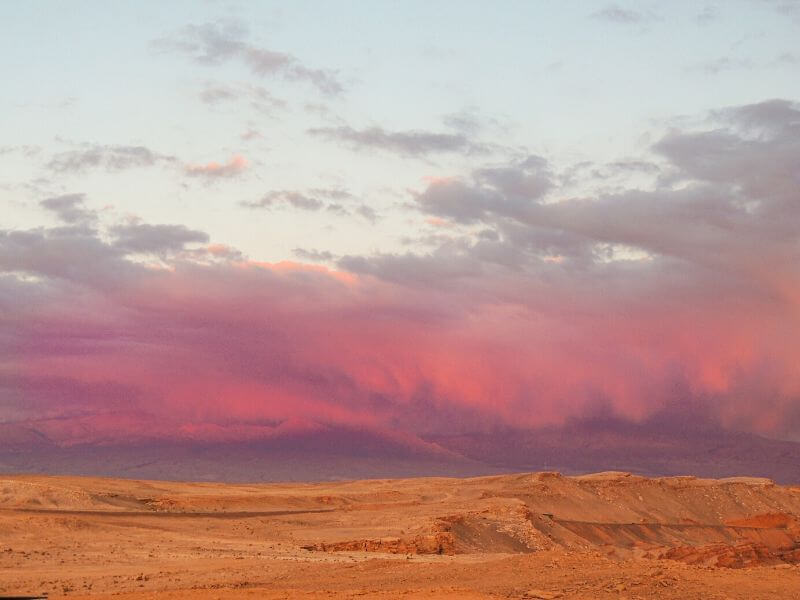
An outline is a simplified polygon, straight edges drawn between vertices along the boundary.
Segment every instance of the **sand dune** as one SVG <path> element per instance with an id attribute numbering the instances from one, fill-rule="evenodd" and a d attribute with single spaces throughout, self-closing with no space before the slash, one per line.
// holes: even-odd
<path id="1" fill-rule="evenodd" d="M 102 597 L 120 593 L 129 598 L 350 597 L 555 598 L 735 598 L 800 597 L 800 488 L 778 485 L 764 478 L 705 479 L 690 477 L 645 478 L 615 471 L 568 478 L 552 471 L 462 479 L 430 478 L 291 484 L 218 484 L 18 475 L 0 477 L 0 594 L 36 594 Z"/>

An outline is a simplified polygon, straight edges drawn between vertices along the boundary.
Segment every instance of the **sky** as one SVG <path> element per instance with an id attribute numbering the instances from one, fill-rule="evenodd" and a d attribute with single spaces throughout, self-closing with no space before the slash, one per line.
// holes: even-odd
<path id="1" fill-rule="evenodd" d="M 800 442 L 800 111 L 800 1 L 762 0 L 719 2 L 403 2 L 32 2 L 1 2 L 0 76 L 7 84 L 0 107 L 0 424 L 95 417 L 111 435 L 128 434 L 142 414 L 163 424 L 165 435 L 237 436 L 282 422 L 342 423 L 418 434 L 557 425 L 599 414 L 640 423 L 671 411 L 733 430 Z"/>

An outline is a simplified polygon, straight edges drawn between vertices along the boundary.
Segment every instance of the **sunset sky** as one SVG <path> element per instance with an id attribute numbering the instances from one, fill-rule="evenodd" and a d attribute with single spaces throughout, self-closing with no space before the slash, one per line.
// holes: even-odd
<path id="1" fill-rule="evenodd" d="M 778 439 L 800 441 L 800 2 L 777 0 L 709 2 L 275 2 L 33 2 L 0 2 L 0 77 L 0 367 L 0 423 L 64 423 L 89 417 L 107 435 L 125 437 L 148 423 L 160 436 L 242 440 L 282 423 L 341 423 L 418 435 L 502 427 L 533 428 L 600 414 L 638 423 L 668 412 Z"/>

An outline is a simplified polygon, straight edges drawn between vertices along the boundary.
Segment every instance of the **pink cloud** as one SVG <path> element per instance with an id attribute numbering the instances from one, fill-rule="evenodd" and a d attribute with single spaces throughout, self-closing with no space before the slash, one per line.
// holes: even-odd
<path id="1" fill-rule="evenodd" d="M 659 412 L 666 402 L 688 396 L 701 399 L 725 425 L 779 434 L 794 426 L 790 399 L 800 393 L 800 379 L 795 370 L 800 354 L 792 338 L 779 330 L 797 322 L 795 312 L 761 297 L 719 310 L 716 296 L 699 290 L 690 303 L 672 302 L 658 283 L 635 299 L 609 289 L 602 295 L 577 293 L 570 282 L 528 283 L 504 298 L 495 293 L 508 285 L 500 275 L 485 278 L 476 292 L 415 290 L 376 279 L 304 264 L 235 262 L 211 265 L 179 264 L 174 269 L 136 274 L 112 292 L 87 292 L 77 299 L 68 291 L 27 308 L 18 328 L 18 353 L 11 366 L 26 377 L 63 377 L 94 386 L 111 379 L 124 388 L 140 389 L 134 408 L 182 423 L 246 423 L 297 418 L 374 426 L 412 421 L 421 404 L 425 407 L 425 427 L 436 430 L 494 424 L 538 426 L 585 414 L 600 401 L 625 418 L 640 420 Z M 524 304 L 510 296 L 518 294 L 531 300 Z M 199 436 L 207 430 L 196 426 L 190 435 Z M 763 419 L 765 411 L 785 418 Z"/>
<path id="2" fill-rule="evenodd" d="M 245 171 L 248 166 L 248 162 L 246 158 L 240 155 L 234 155 L 228 162 L 224 163 L 212 162 L 202 165 L 188 165 L 185 170 L 188 176 L 194 176 L 212 178 L 221 178 L 232 177 Z"/>
<path id="3" fill-rule="evenodd" d="M 431 251 L 340 258 L 337 269 L 294 262 L 252 262 L 184 227 L 140 225 L 105 237 L 89 226 L 0 232 L 0 313 L 5 351 L 0 365 L 7 420 L 127 409 L 157 416 L 164 424 L 185 424 L 182 436 L 218 435 L 218 427 L 239 427 L 248 436 L 266 421 L 305 420 L 443 433 L 508 426 L 535 427 L 603 413 L 636 422 L 662 418 L 667 407 L 677 407 L 689 421 L 699 415 L 727 428 L 790 438 L 800 436 L 800 346 L 796 343 L 800 327 L 796 192 L 797 120 L 768 135 L 743 137 L 722 130 L 671 136 L 657 146 L 675 170 L 679 185 L 553 202 L 545 201 L 553 180 L 552 170 L 538 157 L 477 170 L 469 178 L 445 183 L 434 181 L 415 199 L 425 216 L 465 225 L 476 232 L 449 238 Z M 784 104 L 767 103 L 744 113 L 770 124 L 786 112 Z M 147 268 L 130 254 L 155 253 L 167 268 Z M 647 260 L 615 259 L 615 247 L 637 249 Z M 51 204 L 51 209 L 84 210 L 77 197 Z"/>

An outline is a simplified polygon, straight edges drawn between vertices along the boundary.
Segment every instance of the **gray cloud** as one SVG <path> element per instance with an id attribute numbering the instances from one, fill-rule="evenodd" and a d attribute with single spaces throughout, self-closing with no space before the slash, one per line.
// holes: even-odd
<path id="1" fill-rule="evenodd" d="M 159 154 L 143 146 L 99 145 L 92 145 L 81 149 L 68 151 L 56 154 L 47 165 L 51 170 L 62 173 L 71 172 L 82 172 L 88 169 L 97 168 L 104 168 L 110 171 L 118 171 L 132 168 L 153 166 L 159 163 L 173 163 L 178 160 L 173 156 Z"/>
<path id="2" fill-rule="evenodd" d="M 281 190 L 276 190 L 265 193 L 259 200 L 248 202 L 242 202 L 242 205 L 248 208 L 271 208 L 280 205 L 284 205 L 303 210 L 317 211 L 325 206 L 324 202 L 316 198 L 297 191 Z"/>
<path id="3" fill-rule="evenodd" d="M 337 262 L 340 267 L 358 274 L 375 276 L 385 280 L 406 285 L 438 286 L 446 280 L 451 286 L 456 279 L 476 278 L 483 270 L 481 263 L 468 255 L 442 247 L 427 256 L 411 252 L 403 254 L 381 254 L 371 257 L 366 257 L 349 255 L 341 257 Z M 453 290 L 457 289 L 454 285 Z"/>
<path id="4" fill-rule="evenodd" d="M 459 223 L 472 223 L 500 216 L 512 217 L 526 211 L 531 204 L 539 202 L 554 186 L 553 178 L 548 163 L 540 157 L 533 156 L 508 166 L 495 166 L 480 168 L 473 172 L 471 181 L 457 180 L 444 180 L 429 187 L 415 199 L 423 211 L 436 216 L 450 218 Z"/>
<path id="5" fill-rule="evenodd" d="M 625 172 L 629 173 L 636 172 L 653 174 L 660 172 L 660 167 L 656 164 L 652 162 L 644 160 L 628 159 L 630 160 L 620 160 L 607 163 L 606 167 L 618 172 Z"/>
<path id="6" fill-rule="evenodd" d="M 292 251 L 293 255 L 302 260 L 306 260 L 314 262 L 325 262 L 333 260 L 336 257 L 329 251 L 322 251 L 314 249 L 294 248 Z"/>
<path id="7" fill-rule="evenodd" d="M 314 211 L 325 210 L 339 216 L 347 216 L 354 214 L 373 222 L 377 220 L 378 216 L 374 209 L 362 203 L 353 205 L 354 197 L 351 193 L 340 188 L 312 188 L 304 191 L 290 190 L 273 190 L 266 193 L 256 201 L 246 201 L 239 203 L 244 207 L 252 209 L 294 208 L 299 210 Z"/>
<path id="8" fill-rule="evenodd" d="M 378 220 L 378 213 L 371 207 L 365 204 L 361 204 L 355 208 L 354 212 L 369 221 L 374 222 Z"/>
<path id="9" fill-rule="evenodd" d="M 508 126 L 504 124 L 498 119 L 481 114 L 478 110 L 471 108 L 448 114 L 444 116 L 442 120 L 444 125 L 449 128 L 462 133 L 465 135 L 473 137 L 486 130 L 489 130 L 500 133 L 506 133 L 508 130 Z"/>
<path id="10" fill-rule="evenodd" d="M 592 18 L 622 24 L 637 24 L 654 19 L 653 13 L 644 13 L 639 11 L 623 8 L 615 4 L 612 4 L 591 14 Z"/>
<path id="11" fill-rule="evenodd" d="M 188 244 L 195 243 L 209 243 L 209 236 L 204 232 L 190 229 L 182 225 L 155 225 L 143 223 L 119 225 L 110 228 L 110 233 L 115 237 L 113 247 L 125 253 L 158 253 L 180 251 Z"/>
<path id="12" fill-rule="evenodd" d="M 263 138 L 264 136 L 258 131 L 252 128 L 249 128 L 240 135 L 240 139 L 246 141 L 250 141 Z"/>
<path id="13" fill-rule="evenodd" d="M 688 67 L 687 71 L 699 73 L 703 75 L 717 75 L 723 72 L 748 69 L 753 69 L 756 65 L 749 59 L 741 59 L 733 57 L 721 57 L 719 58 L 695 64 Z"/>
<path id="14" fill-rule="evenodd" d="M 276 97 L 264 87 L 250 84 L 225 85 L 213 83 L 206 83 L 199 95 L 202 102 L 211 105 L 217 105 L 228 102 L 245 101 L 255 110 L 263 114 L 270 115 L 278 110 L 285 109 L 287 105 L 285 101 Z"/>
<path id="15" fill-rule="evenodd" d="M 304 81 L 313 85 L 320 91 L 326 94 L 338 94 L 344 88 L 333 71 L 311 68 L 303 64 L 295 57 L 288 53 L 280 52 L 257 46 L 249 42 L 247 29 L 243 24 L 232 21 L 220 21 L 200 25 L 188 25 L 174 36 L 155 40 L 154 45 L 157 49 L 179 53 L 200 64 L 209 65 L 216 65 L 235 60 L 246 66 L 254 74 L 260 76 L 277 75 L 289 80 Z"/>
<path id="16" fill-rule="evenodd" d="M 630 189 L 617 193 L 543 203 L 539 201 L 548 188 L 548 169 L 538 161 L 532 174 L 516 163 L 505 168 L 476 169 L 469 179 L 436 181 L 415 198 L 419 208 L 425 213 L 463 224 L 483 223 L 487 227 L 475 239 L 467 233 L 458 247 L 450 239 L 440 243 L 449 248 L 447 262 L 452 263 L 454 250 L 462 259 L 527 270 L 532 274 L 557 268 L 580 268 L 585 277 L 592 270 L 606 270 L 608 262 L 624 261 L 633 249 L 649 260 L 636 262 L 641 273 L 658 273 L 660 266 L 676 260 L 685 266 L 685 277 L 702 290 L 710 268 L 737 289 L 736 294 L 795 294 L 793 286 L 800 286 L 800 279 L 793 265 L 800 263 L 800 246 L 796 243 L 800 217 L 795 194 L 800 182 L 800 106 L 780 99 L 711 112 L 712 124 L 722 126 L 698 131 L 671 131 L 655 144 L 652 150 L 666 160 L 660 186 L 652 191 Z M 361 259 L 343 263 L 350 268 L 378 275 L 385 269 L 388 280 L 414 272 L 398 265 L 409 261 L 378 256 L 372 261 Z M 621 167 L 651 170 L 649 161 L 643 160 L 630 165 L 628 160 Z M 439 260 L 437 253 L 413 259 L 421 264 Z M 533 177 L 533 186 L 519 185 L 525 177 Z M 417 265 L 421 272 L 437 268 Z"/>
<path id="17" fill-rule="evenodd" d="M 309 193 L 313 195 L 323 197 L 330 200 L 345 201 L 349 201 L 355 198 L 352 193 L 345 189 L 337 187 L 331 188 L 310 188 Z"/>
<path id="18" fill-rule="evenodd" d="M 338 264 L 356 272 L 422 286 L 448 286 L 487 270 L 508 269 L 517 273 L 507 289 L 560 272 L 577 271 L 585 282 L 614 269 L 622 287 L 660 286 L 680 272 L 682 294 L 702 294 L 712 273 L 717 285 L 738 297 L 783 298 L 792 302 L 799 300 L 800 278 L 794 265 L 800 264 L 798 189 L 800 182 L 800 106 L 782 99 L 711 111 L 707 128 L 670 131 L 651 147 L 659 162 L 646 157 L 608 163 L 607 169 L 655 177 L 655 189 L 623 188 L 582 198 L 555 198 L 552 193 L 558 180 L 545 160 L 537 157 L 504 165 L 476 168 L 469 177 L 437 180 L 413 198 L 422 213 L 443 219 L 452 225 L 416 241 L 434 247 L 428 252 L 341 258 Z M 453 224 L 481 229 L 451 228 Z"/>
<path id="19" fill-rule="evenodd" d="M 770 7 L 774 10 L 783 15 L 797 19 L 800 19 L 800 4 L 795 0 L 757 0 L 761 3 Z"/>
<path id="20" fill-rule="evenodd" d="M 91 223 L 97 219 L 97 213 L 84 207 L 85 194 L 79 193 L 73 193 L 47 198 L 38 203 L 44 208 L 55 213 L 60 220 L 71 225 Z"/>
<path id="21" fill-rule="evenodd" d="M 760 103 L 724 109 L 712 113 L 712 118 L 720 121 L 723 127 L 702 131 L 673 131 L 655 144 L 654 150 L 668 159 L 678 169 L 670 177 L 708 182 L 719 186 L 733 199 L 753 204 L 751 213 L 754 217 L 765 210 L 786 210 L 791 206 L 800 178 L 800 105 L 782 100 L 770 100 Z"/>
<path id="22" fill-rule="evenodd" d="M 698 24 L 704 26 L 714 22 L 719 19 L 719 14 L 717 8 L 709 5 L 704 7 L 701 11 L 696 14 L 695 20 Z"/>
<path id="23" fill-rule="evenodd" d="M 32 157 L 41 153 L 42 149 L 41 147 L 34 145 L 26 145 L 0 146 L 0 155 L 18 153 L 26 157 Z"/>
<path id="24" fill-rule="evenodd" d="M 459 180 L 448 180 L 429 186 L 424 192 L 417 196 L 416 200 L 424 212 L 435 216 L 448 218 L 460 223 L 473 223 L 479 221 L 506 201 L 495 189 L 475 187 L 467 182 Z"/>
<path id="25" fill-rule="evenodd" d="M 94 229 L 83 227 L 61 227 L 57 228 L 18 231 L 0 230 L 0 271 L 30 273 L 57 281 L 66 281 L 102 289 L 115 288 L 139 267 L 124 260 L 121 252 L 100 239 Z"/>
<path id="26" fill-rule="evenodd" d="M 777 57 L 773 62 L 772 60 L 771 66 L 783 66 L 787 65 L 792 66 L 797 65 L 800 60 L 796 54 L 791 52 L 784 52 Z"/>
<path id="27" fill-rule="evenodd" d="M 490 186 L 504 194 L 507 198 L 524 200 L 528 201 L 541 199 L 553 186 L 553 180 L 548 161 L 538 156 L 530 156 L 512 166 L 488 167 L 477 169 L 474 173 L 475 178 L 481 183 Z"/>
<path id="28" fill-rule="evenodd" d="M 205 261 L 238 260 L 243 257 L 238 250 L 218 245 L 200 248 L 186 247 L 192 244 L 208 244 L 209 236 L 204 232 L 190 229 L 182 225 L 131 223 L 104 226 L 98 219 L 97 213 L 84 207 L 85 194 L 70 194 L 48 198 L 40 202 L 40 206 L 55 213 L 66 225 L 25 230 L 0 230 L 0 279 L 6 273 L 26 273 L 48 280 L 106 290 L 115 288 L 134 278 L 140 277 L 149 271 L 140 263 L 129 259 L 128 254 L 155 254 L 175 261 L 180 259 Z"/>
<path id="29" fill-rule="evenodd" d="M 207 85 L 201 91 L 199 95 L 201 101 L 207 104 L 217 104 L 224 101 L 234 100 L 238 98 L 238 96 L 232 87 L 217 85 Z"/>
<path id="30" fill-rule="evenodd" d="M 368 150 L 377 149 L 400 154 L 406 156 L 422 156 L 438 153 L 458 152 L 479 154 L 487 151 L 483 145 L 474 142 L 467 136 L 461 133 L 438 133 L 419 130 L 401 131 L 389 131 L 376 126 L 360 130 L 347 126 L 308 129 L 310 134 L 332 141 L 343 143 L 357 150 Z"/>
<path id="31" fill-rule="evenodd" d="M 443 118 L 443 122 L 447 127 L 463 133 L 466 135 L 474 135 L 480 132 L 484 127 L 483 121 L 476 114 L 466 111 L 449 114 Z"/>
<path id="32" fill-rule="evenodd" d="M 768 130 L 772 134 L 782 135 L 787 127 L 792 131 L 796 131 L 796 127 L 800 127 L 800 107 L 797 103 L 781 99 L 772 99 L 753 104 L 733 107 L 712 111 L 711 115 L 717 119 L 738 127 L 747 129 L 760 128 Z"/>

